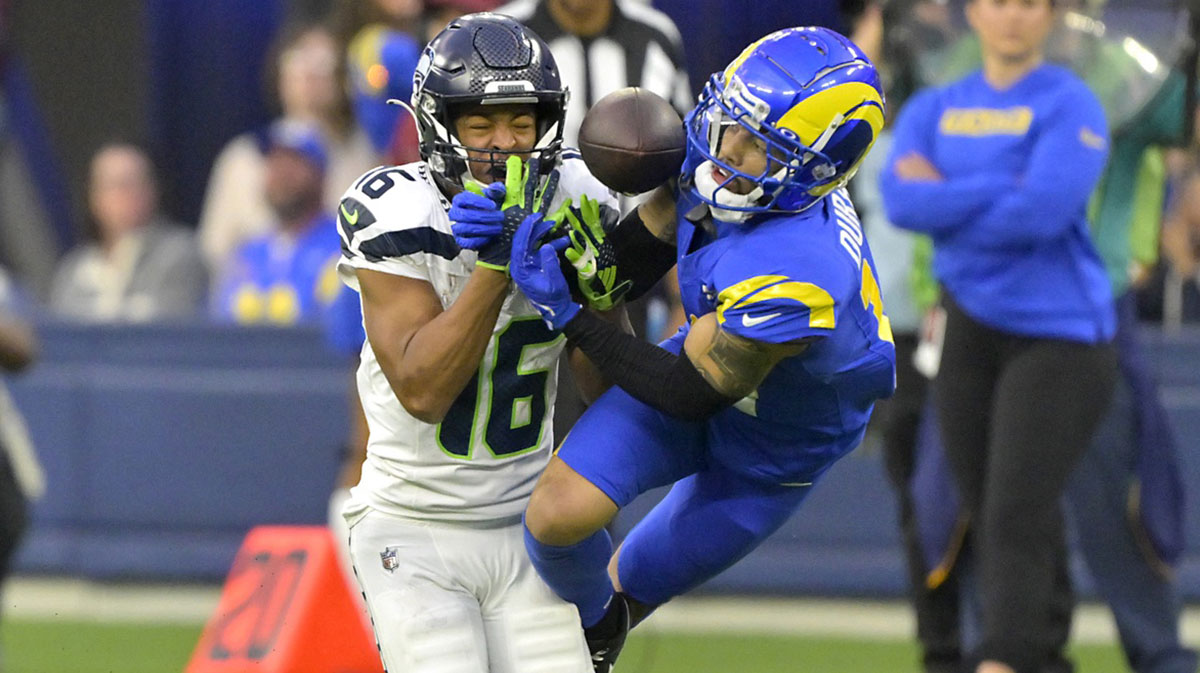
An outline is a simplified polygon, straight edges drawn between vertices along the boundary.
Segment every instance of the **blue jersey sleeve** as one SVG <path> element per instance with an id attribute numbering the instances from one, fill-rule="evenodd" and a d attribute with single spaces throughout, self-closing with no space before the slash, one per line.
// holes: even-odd
<path id="1" fill-rule="evenodd" d="M 786 343 L 808 338 L 828 336 L 836 325 L 835 289 L 831 293 L 829 280 L 819 278 L 825 274 L 806 274 L 802 280 L 797 273 L 784 274 L 780 273 L 754 274 L 748 264 L 724 263 L 714 278 L 718 286 L 716 315 L 721 329 L 744 338 L 770 343 Z"/>
<path id="2" fill-rule="evenodd" d="M 365 28 L 350 44 L 348 58 L 348 65 L 355 116 L 377 151 L 385 151 L 392 140 L 401 108 L 387 104 L 389 97 L 408 102 L 411 94 L 413 72 L 420 56 L 421 47 L 407 34 L 376 25 Z"/>
<path id="3" fill-rule="evenodd" d="M 1013 187 L 1007 181 L 997 180 L 995 176 L 981 175 L 937 182 L 903 179 L 895 173 L 896 161 L 915 152 L 936 164 L 934 142 L 942 109 L 938 89 L 926 89 L 912 98 L 901 111 L 893 132 L 893 144 L 880 177 L 880 189 L 888 219 L 898 227 L 929 234 L 935 237 L 951 233 L 982 214 L 998 198 Z"/>
<path id="4" fill-rule="evenodd" d="M 1026 170 L 1017 185 L 1001 197 L 979 218 L 963 229 L 961 243 L 987 248 L 1022 248 L 1059 238 L 1079 222 L 1106 162 L 1108 149 L 1107 123 L 1102 108 L 1093 94 L 1081 82 L 1065 89 L 1059 102 L 1046 117 L 1046 124 L 1035 142 Z"/>
<path id="5" fill-rule="evenodd" d="M 324 331 L 327 343 L 335 353 L 349 357 L 356 356 L 361 350 L 366 337 L 362 320 L 361 305 L 358 292 L 343 286 L 322 316 Z"/>

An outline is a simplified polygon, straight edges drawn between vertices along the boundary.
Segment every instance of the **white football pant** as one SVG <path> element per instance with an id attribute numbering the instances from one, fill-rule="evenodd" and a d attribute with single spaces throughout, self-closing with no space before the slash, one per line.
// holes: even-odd
<path id="1" fill-rule="evenodd" d="M 576 608 L 555 596 L 539 577 L 525 554 L 522 524 L 490 529 L 418 522 L 367 509 L 366 514 L 347 512 L 350 523 L 350 550 L 354 570 L 364 594 L 387 673 L 591 673 L 592 667 Z"/>

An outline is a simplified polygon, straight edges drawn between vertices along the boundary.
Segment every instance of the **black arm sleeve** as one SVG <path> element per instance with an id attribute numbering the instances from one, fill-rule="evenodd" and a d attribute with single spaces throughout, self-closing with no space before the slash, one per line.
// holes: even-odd
<path id="1" fill-rule="evenodd" d="M 674 245 L 660 240 L 647 229 L 641 219 L 636 207 L 627 214 L 613 231 L 607 234 L 607 239 L 613 246 L 619 278 L 632 281 L 632 287 L 626 297 L 626 301 L 631 301 L 641 296 L 655 285 L 676 263 L 676 249 Z"/>
<path id="2" fill-rule="evenodd" d="M 603 320 L 583 309 L 563 327 L 569 342 L 581 349 L 604 375 L 635 398 L 669 415 L 688 421 L 702 421 L 738 401 L 717 391 L 704 379 L 686 355 L 675 355 L 655 345 L 624 332 L 614 324 Z"/>

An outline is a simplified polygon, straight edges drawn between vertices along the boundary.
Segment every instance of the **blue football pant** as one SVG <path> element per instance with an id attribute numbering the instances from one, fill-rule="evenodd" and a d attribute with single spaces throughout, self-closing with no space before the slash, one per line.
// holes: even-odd
<path id="1" fill-rule="evenodd" d="M 812 488 L 763 483 L 737 473 L 712 459 L 705 424 L 685 422 L 665 415 L 636 400 L 618 388 L 611 389 L 588 410 L 564 442 L 557 456 L 622 507 L 647 490 L 674 483 L 667 497 L 634 527 L 624 542 L 617 567 L 623 591 L 642 603 L 656 606 L 701 584 L 745 556 L 789 518 Z"/>

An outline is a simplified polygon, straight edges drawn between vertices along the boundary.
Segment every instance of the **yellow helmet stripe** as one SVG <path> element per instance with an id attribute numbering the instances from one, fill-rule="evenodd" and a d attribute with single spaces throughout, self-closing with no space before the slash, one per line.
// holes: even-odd
<path id="1" fill-rule="evenodd" d="M 827 128 L 815 126 L 814 121 L 827 123 L 844 114 L 843 124 L 853 120 L 863 120 L 872 127 L 872 137 L 876 137 L 882 129 L 884 122 L 882 99 L 877 89 L 867 83 L 851 81 L 842 83 L 819 92 L 799 102 L 786 112 L 774 126 L 781 129 L 785 128 L 794 132 L 803 144 L 810 145 L 817 140 Z"/>

